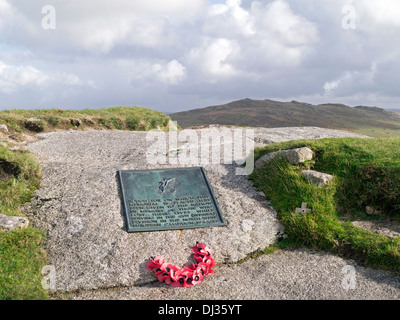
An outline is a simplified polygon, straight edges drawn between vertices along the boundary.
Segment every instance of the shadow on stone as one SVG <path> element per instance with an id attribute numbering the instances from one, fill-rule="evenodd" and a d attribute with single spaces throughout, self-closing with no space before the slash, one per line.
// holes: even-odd
<path id="1" fill-rule="evenodd" d="M 138 268 L 140 276 L 139 279 L 134 282 L 134 286 L 139 287 L 159 287 L 160 283 L 154 275 L 154 273 L 146 268 L 146 265 L 148 261 L 148 258 L 140 263 Z M 152 275 L 154 279 L 150 280 L 150 278 Z"/>
<path id="2" fill-rule="evenodd" d="M 134 286 L 139 287 L 158 287 L 171 288 L 170 286 L 165 283 L 161 282 L 160 283 L 156 277 L 155 278 L 154 272 L 147 269 L 146 267 L 148 260 L 149 262 L 150 256 L 149 259 L 147 259 L 143 261 L 139 264 L 139 268 L 138 268 L 140 276 L 138 280 L 134 282 Z M 181 266 L 177 266 L 177 267 L 181 267 L 190 266 L 196 263 L 193 257 L 193 255 L 190 255 L 187 262 L 185 264 Z M 192 248 L 188 247 L 191 253 Z M 166 256 L 166 262 L 168 262 L 168 258 Z M 149 278 L 152 277 L 152 279 Z"/>
<path id="3" fill-rule="evenodd" d="M 121 186 L 118 173 L 117 171 L 115 174 L 115 179 L 117 187 L 118 196 L 120 201 L 120 214 L 123 221 L 123 227 L 121 228 L 123 231 L 127 231 L 127 223 L 125 214 L 124 210 L 124 206 L 122 194 Z"/>

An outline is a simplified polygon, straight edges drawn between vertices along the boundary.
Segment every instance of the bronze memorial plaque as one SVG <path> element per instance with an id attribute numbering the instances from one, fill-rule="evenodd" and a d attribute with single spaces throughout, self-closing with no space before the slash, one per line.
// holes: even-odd
<path id="1" fill-rule="evenodd" d="M 147 170 L 130 170 L 118 171 L 127 228 L 127 232 L 141 232 L 184 229 L 226 226 L 204 170 L 202 167 L 157 169 Z"/>

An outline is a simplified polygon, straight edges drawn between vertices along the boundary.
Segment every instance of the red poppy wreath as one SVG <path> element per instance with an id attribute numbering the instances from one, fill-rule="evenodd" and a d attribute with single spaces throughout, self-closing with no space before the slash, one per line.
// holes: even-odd
<path id="1" fill-rule="evenodd" d="M 172 264 L 166 262 L 162 256 L 153 257 L 148 261 L 146 266 L 148 270 L 154 271 L 156 276 L 160 282 L 164 282 L 172 287 L 190 287 L 202 282 L 207 275 L 215 272 L 211 269 L 215 266 L 215 261 L 211 256 L 212 250 L 203 243 L 197 243 L 192 250 L 194 257 L 197 263 L 190 266 L 186 266 L 182 268 L 179 268 Z"/>

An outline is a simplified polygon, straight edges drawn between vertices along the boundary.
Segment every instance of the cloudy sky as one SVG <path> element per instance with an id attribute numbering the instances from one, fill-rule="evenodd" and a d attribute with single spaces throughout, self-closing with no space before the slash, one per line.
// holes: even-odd
<path id="1" fill-rule="evenodd" d="M 223 103 L 244 98 L 305 101 L 311 103 L 339 102 L 352 106 L 365 105 L 393 108 L 400 107 L 400 0 L 267 0 L 263 1 L 243 0 L 67 0 L 0 0 L 0 109 L 21 108 L 95 108 L 124 105 L 139 105 L 168 113 Z"/>

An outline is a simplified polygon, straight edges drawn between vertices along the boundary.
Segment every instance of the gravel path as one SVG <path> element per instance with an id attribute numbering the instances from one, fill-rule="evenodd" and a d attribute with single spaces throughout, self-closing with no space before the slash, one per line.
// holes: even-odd
<path id="1" fill-rule="evenodd" d="M 233 154 L 233 163 L 204 163 L 183 162 L 186 156 L 198 157 L 205 150 L 215 150 L 222 157 L 227 150 L 245 149 L 249 141 L 255 141 L 256 145 L 273 142 L 306 138 L 358 136 L 347 132 L 310 127 L 294 128 L 254 129 L 254 139 L 242 129 L 241 144 L 236 145 L 238 138 L 221 142 L 200 140 L 204 131 L 198 130 L 185 130 L 178 135 L 178 144 L 174 145 L 173 140 L 177 133 L 164 134 L 167 145 L 157 144 L 144 132 L 74 131 L 49 133 L 38 135 L 39 141 L 30 144 L 28 148 L 37 155 L 43 167 L 43 177 L 40 189 L 35 192 L 32 202 L 25 207 L 25 211 L 34 226 L 46 232 L 48 236 L 46 246 L 50 265 L 54 266 L 56 273 L 56 289 L 74 299 L 398 299 L 400 291 L 399 277 L 390 273 L 361 267 L 354 262 L 344 260 L 333 255 L 305 250 L 281 251 L 239 264 L 238 262 L 253 252 L 277 241 L 285 231 L 276 218 L 276 212 L 245 176 L 235 174 L 239 168 L 235 162 L 243 158 L 242 154 Z M 129 234 L 125 230 L 120 193 L 116 174 L 118 170 L 192 166 L 204 167 L 223 215 L 227 223 L 227 227 Z M 172 289 L 155 282 L 153 274 L 144 268 L 149 256 L 163 255 L 170 262 L 180 266 L 190 262 L 191 248 L 197 241 L 203 241 L 214 250 L 217 264 L 215 273 L 200 285 L 188 290 Z M 355 267 L 355 289 L 347 289 L 342 285 L 347 265 Z M 155 159 L 154 148 L 159 157 L 170 155 L 164 164 L 149 164 Z M 213 128 L 212 136 L 224 129 L 233 130 L 219 126 Z"/>

